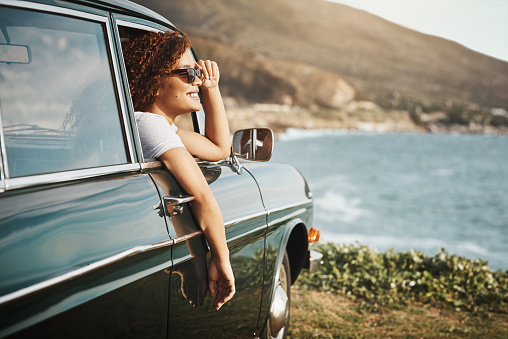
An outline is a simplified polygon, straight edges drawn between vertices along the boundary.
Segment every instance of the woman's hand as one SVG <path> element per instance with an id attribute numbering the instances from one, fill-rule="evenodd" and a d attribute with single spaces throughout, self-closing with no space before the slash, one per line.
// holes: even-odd
<path id="1" fill-rule="evenodd" d="M 219 82 L 220 76 L 218 65 L 215 61 L 207 60 L 205 61 L 201 60 L 197 63 L 202 71 L 202 82 L 201 87 L 208 88 L 208 89 L 212 88 L 217 87 Z"/>
<path id="2" fill-rule="evenodd" d="M 224 106 L 218 85 L 220 78 L 219 69 L 216 62 L 208 60 L 205 61 L 201 60 L 197 63 L 197 67 L 202 70 L 202 80 L 200 85 L 203 109 L 206 115 L 205 124 L 205 136 L 200 134 L 182 129 L 178 129 L 178 133 L 187 150 L 193 155 L 203 160 L 210 161 L 217 161 L 222 160 L 230 155 L 230 138 L 229 127 Z"/>
<path id="3" fill-rule="evenodd" d="M 223 261 L 216 259 L 213 254 L 208 266 L 208 283 L 212 299 L 215 297 L 214 306 L 216 310 L 219 310 L 221 306 L 231 299 L 235 293 L 235 285 L 233 272 L 229 260 Z"/>

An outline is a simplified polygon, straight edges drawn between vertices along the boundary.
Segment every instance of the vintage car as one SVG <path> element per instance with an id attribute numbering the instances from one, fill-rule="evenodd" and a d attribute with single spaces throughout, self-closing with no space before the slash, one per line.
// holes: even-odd
<path id="1" fill-rule="evenodd" d="M 320 259 L 318 253 L 309 254 L 308 246 L 313 207 L 312 195 L 304 177 L 290 165 L 262 162 L 270 159 L 274 140 L 270 129 L 239 130 L 234 136 L 231 157 L 212 164 L 196 159 L 221 207 L 237 288 L 233 299 L 216 312 L 206 291 L 207 244 L 199 225 L 193 219 L 191 199 L 158 160 L 143 159 L 124 67 L 121 44 L 132 37 L 149 31 L 176 30 L 169 20 L 145 8 L 127 1 L 50 0 L 32 1 L 0 0 L 0 174 L 0 337 L 27 338 L 89 338 L 286 337 L 289 320 L 290 285 L 295 282 L 303 266 L 313 269 Z M 195 131 L 203 133 L 205 113 L 194 112 L 189 120 Z"/>

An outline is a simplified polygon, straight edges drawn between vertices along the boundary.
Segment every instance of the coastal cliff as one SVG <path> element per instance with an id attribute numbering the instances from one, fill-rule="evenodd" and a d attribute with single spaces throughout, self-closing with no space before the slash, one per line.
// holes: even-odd
<path id="1" fill-rule="evenodd" d="M 302 128 L 340 128 L 385 131 L 409 131 L 508 134 L 508 63 L 473 51 L 452 41 L 412 31 L 360 10 L 323 0 L 262 0 L 255 2 L 243 0 L 174 1 L 144 0 L 140 3 L 166 16 L 190 37 L 199 57 L 217 60 L 221 68 L 221 90 L 226 99 L 231 128 L 263 125 L 279 130 L 289 127 Z"/>

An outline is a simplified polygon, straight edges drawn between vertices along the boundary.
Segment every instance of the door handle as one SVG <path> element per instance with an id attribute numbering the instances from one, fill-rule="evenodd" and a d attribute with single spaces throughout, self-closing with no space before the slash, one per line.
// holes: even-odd
<path id="1" fill-rule="evenodd" d="M 195 199 L 194 196 L 176 197 L 169 196 L 165 196 L 163 199 L 166 204 L 167 209 L 170 216 L 175 216 L 183 212 L 183 208 L 182 204 L 193 201 Z"/>

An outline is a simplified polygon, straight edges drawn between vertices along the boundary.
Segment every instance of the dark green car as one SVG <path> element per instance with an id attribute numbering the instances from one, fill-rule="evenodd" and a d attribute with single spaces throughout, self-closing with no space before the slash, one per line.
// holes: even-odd
<path id="1" fill-rule="evenodd" d="M 234 298 L 218 311 L 213 310 L 211 297 L 206 296 L 206 268 L 208 249 L 205 239 L 188 203 L 189 199 L 168 171 L 156 159 L 143 159 L 121 51 L 121 42 L 150 30 L 175 30 L 172 24 L 160 15 L 127 1 L 0 1 L 0 175 L 0 337 L 31 338 L 90 338 L 285 337 L 289 320 L 289 289 L 304 265 L 313 269 L 320 256 L 309 258 L 308 231 L 312 224 L 312 195 L 303 177 L 292 166 L 262 162 L 270 159 L 273 136 L 268 129 L 243 130 L 235 135 L 232 155 L 219 163 L 198 162 L 222 210 L 237 288 Z M 201 111 L 192 114 L 191 126 L 203 134 L 205 114 Z"/>

